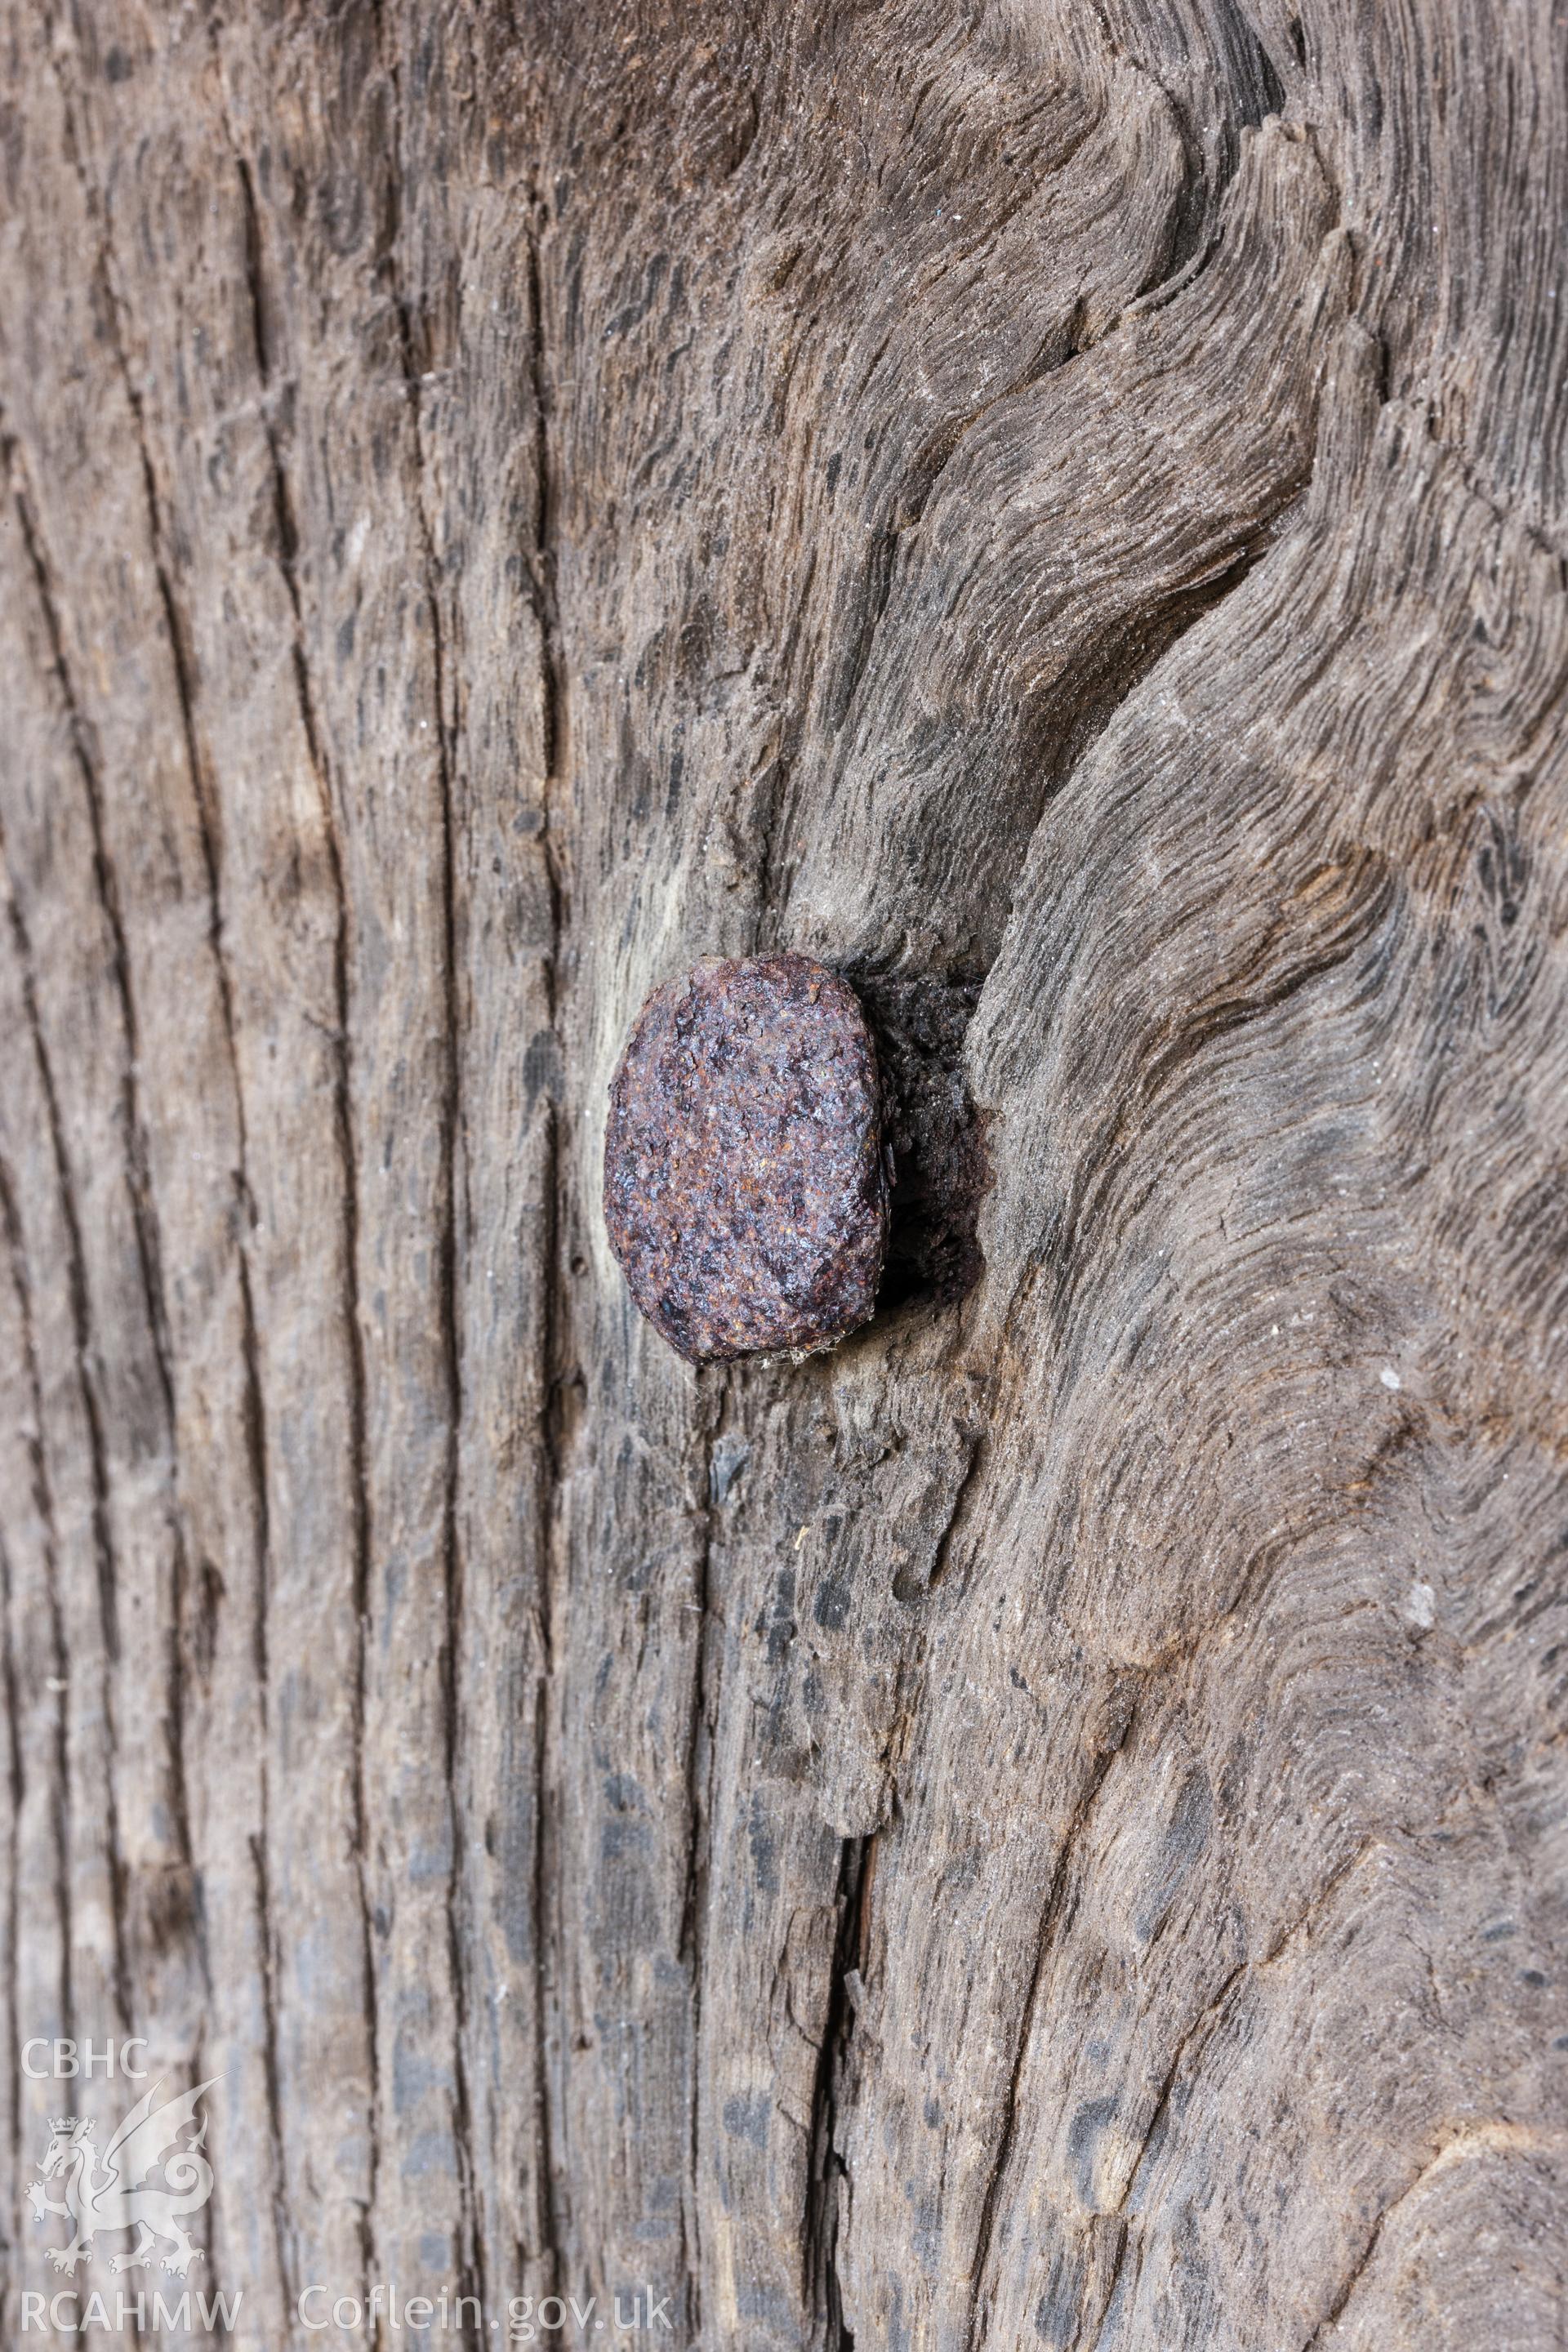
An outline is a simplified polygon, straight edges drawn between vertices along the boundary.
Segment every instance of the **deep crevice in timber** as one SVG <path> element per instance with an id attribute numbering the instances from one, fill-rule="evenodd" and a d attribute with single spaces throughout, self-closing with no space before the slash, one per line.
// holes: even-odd
<path id="1" fill-rule="evenodd" d="M 687 1830 L 686 1873 L 677 1952 L 690 1977 L 690 2018 L 689 2118 L 689 2174 L 681 2217 L 685 2262 L 683 2289 L 689 2304 L 688 2326 L 694 2342 L 701 2337 L 701 2250 L 698 2194 L 701 2174 L 700 2089 L 707 1913 L 711 1852 L 713 1741 L 715 1697 L 712 1657 L 712 1558 L 717 1525 L 715 1449 L 728 1424 L 736 1392 L 730 1367 L 716 1366 L 718 1405 L 708 1412 L 703 1437 L 702 1533 L 697 1559 L 692 1607 L 697 1616 L 688 1711 L 689 1733 L 683 1772 Z"/>
<path id="2" fill-rule="evenodd" d="M 816 2325 L 823 2352 L 854 2352 L 855 2336 L 847 2318 L 839 2258 L 842 2206 L 848 2184 L 847 2166 L 838 2141 L 855 2020 L 856 1994 L 865 1947 L 866 1916 L 876 1838 L 874 1834 L 844 1839 L 840 1847 L 836 1900 L 837 1918 L 826 2020 L 816 2063 L 807 2137 L 809 2171 L 803 2231 L 803 2293 Z"/>
<path id="3" fill-rule="evenodd" d="M 563 2110 L 552 2064 L 565 2065 L 554 1958 L 560 1945 L 560 1824 L 549 1749 L 555 1678 L 555 1577 L 560 1539 L 560 1501 L 574 1425 L 574 1398 L 569 1373 L 572 1293 L 566 1281 L 566 1135 L 560 1100 L 545 1100 L 545 1155 L 541 1244 L 541 1329 L 538 1333 L 538 1591 L 535 1596 L 538 1641 L 536 1787 L 533 1790 L 533 1995 L 538 2044 L 532 2097 L 538 2121 L 538 2209 L 543 2255 L 557 2287 L 562 2280 L 562 2207 L 557 2197 L 557 2131 Z M 538 642 L 538 692 L 541 696 L 541 846 L 550 912 L 550 943 L 543 958 L 545 1011 L 558 1043 L 562 1018 L 562 942 L 566 933 L 566 868 L 557 829 L 557 795 L 569 758 L 569 708 L 557 587 L 557 490 L 550 436 L 550 379 L 541 248 L 549 212 L 535 183 L 524 187 L 524 278 L 530 315 L 523 369 L 531 423 L 534 486 L 523 566 Z"/>
<path id="4" fill-rule="evenodd" d="M 538 1350 L 537 1622 L 540 1641 L 532 1936 L 537 2047 L 534 2088 L 539 2147 L 537 2192 L 543 2255 L 559 2287 L 563 2263 L 562 2218 L 556 2189 L 558 2104 L 551 2061 L 552 2046 L 565 2063 L 552 1955 L 563 1943 L 559 1922 L 559 1822 L 551 1770 L 552 1706 L 555 1686 L 554 1588 L 560 1501 L 571 1437 L 571 1410 L 566 1383 L 571 1300 L 563 1268 L 567 1213 L 563 1114 L 558 1100 L 546 1100 L 541 1265 L 542 1308 Z M 528 316 L 525 374 L 531 421 L 533 483 L 526 560 L 529 598 L 539 635 L 542 793 L 540 845 L 549 908 L 550 935 L 543 970 L 547 1017 L 558 1044 L 561 1016 L 561 950 L 566 924 L 565 874 L 555 828 L 556 797 L 568 747 L 567 687 L 560 623 L 556 554 L 557 501 L 553 472 L 541 243 L 548 214 L 539 190 L 531 181 L 526 186 L 524 258 Z"/>

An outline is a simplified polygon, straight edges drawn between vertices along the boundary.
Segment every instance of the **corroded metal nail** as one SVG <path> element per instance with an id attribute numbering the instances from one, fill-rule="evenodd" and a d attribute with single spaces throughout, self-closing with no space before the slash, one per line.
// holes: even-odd
<path id="1" fill-rule="evenodd" d="M 870 1318 L 886 1244 L 888 1214 L 875 1046 L 853 991 L 822 964 L 795 953 L 735 961 L 706 960 L 649 997 L 636 1022 L 612 1085 L 603 1197 L 609 1237 L 637 1304 L 671 1345 L 694 1363 L 823 1348 Z"/>

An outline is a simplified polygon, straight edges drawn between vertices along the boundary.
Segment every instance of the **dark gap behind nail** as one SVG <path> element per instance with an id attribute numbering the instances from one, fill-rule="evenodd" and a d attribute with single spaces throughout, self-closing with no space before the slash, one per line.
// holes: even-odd
<path id="1" fill-rule="evenodd" d="M 985 1144 L 984 1118 L 970 1099 L 963 1074 L 963 1043 L 980 995 L 981 981 L 848 973 L 874 1030 L 881 1077 L 884 1138 L 891 1162 L 890 1220 L 886 1265 L 878 1297 L 879 1311 L 922 1297 L 942 1306 L 955 1303 L 973 1288 L 984 1267 L 976 1231 L 979 1207 L 993 1181 Z"/>

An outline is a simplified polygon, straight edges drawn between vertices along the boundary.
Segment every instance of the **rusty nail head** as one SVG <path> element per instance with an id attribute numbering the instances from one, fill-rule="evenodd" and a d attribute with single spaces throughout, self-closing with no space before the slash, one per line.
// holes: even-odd
<path id="1" fill-rule="evenodd" d="M 637 1306 L 679 1353 L 697 1363 L 822 1349 L 870 1318 L 887 1240 L 888 1209 L 876 1053 L 861 1005 L 847 982 L 805 955 L 786 953 L 733 961 L 706 960 L 650 996 L 638 1014 L 612 1084 L 604 1172 L 604 1203 L 610 1241 Z"/>

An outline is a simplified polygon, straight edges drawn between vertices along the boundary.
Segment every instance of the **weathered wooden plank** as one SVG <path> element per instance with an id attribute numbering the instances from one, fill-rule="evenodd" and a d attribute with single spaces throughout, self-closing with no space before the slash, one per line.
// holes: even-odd
<path id="1" fill-rule="evenodd" d="M 651 2294 L 693 2346 L 1552 2345 L 1562 2334 L 1563 1171 L 1563 49 L 1551 7 L 1155 0 L 676 15 L 436 5 L 184 9 L 97 0 L 7 17 L 0 331 L 5 461 L 0 1163 L 6 2013 L 20 2033 L 148 2032 L 160 2065 L 215 2072 L 207 2283 L 239 2285 L 268 2342 L 304 2342 L 300 2290 L 480 2297 L 479 2341 L 513 2295 Z M 597 1213 L 605 1085 L 643 995 L 698 955 L 780 943 L 846 967 L 882 1017 L 958 1030 L 994 1171 L 969 1297 L 907 1296 L 828 1359 L 689 1371 L 632 1314 Z M 51 2283 L 22 2200 L 56 2089 L 12 2072 L 0 2234 L 28 2242 L 10 2293 Z"/>

